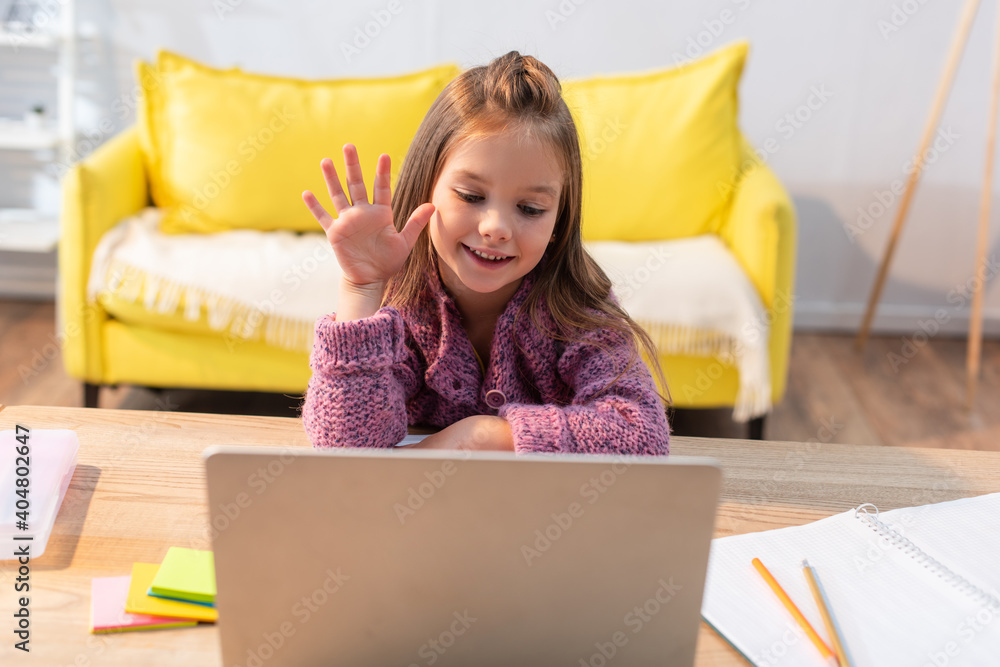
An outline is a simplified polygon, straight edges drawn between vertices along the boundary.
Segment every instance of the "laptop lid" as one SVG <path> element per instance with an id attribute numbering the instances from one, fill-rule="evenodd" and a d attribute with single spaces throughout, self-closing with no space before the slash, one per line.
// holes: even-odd
<path id="1" fill-rule="evenodd" d="M 588 666 L 693 665 L 710 544 L 721 483 L 721 471 L 712 459 L 586 455 L 516 455 L 512 453 L 463 451 L 212 447 L 205 451 L 223 661 L 225 665 L 478 666 L 523 664 Z"/>

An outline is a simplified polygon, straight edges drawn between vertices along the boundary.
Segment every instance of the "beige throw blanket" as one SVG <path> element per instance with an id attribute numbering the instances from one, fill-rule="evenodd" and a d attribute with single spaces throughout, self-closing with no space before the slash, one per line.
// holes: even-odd
<path id="1" fill-rule="evenodd" d="M 211 234 L 164 235 L 157 230 L 162 211 L 148 208 L 116 225 L 102 237 L 94 254 L 88 288 L 90 301 L 108 294 L 156 313 L 198 320 L 204 307 L 210 329 L 241 338 L 259 337 L 273 347 L 308 352 L 312 347 L 313 324 L 320 315 L 335 311 L 340 270 L 325 235 L 241 230 Z M 621 304 L 650 334 L 661 353 L 710 356 L 739 369 L 740 385 L 733 417 L 740 422 L 769 411 L 771 394 L 768 321 L 760 297 L 736 261 L 718 237 L 711 235 L 671 241 L 649 243 L 587 242 L 587 249 L 610 276 Z M 670 386 L 671 394 L 701 389 Z"/>

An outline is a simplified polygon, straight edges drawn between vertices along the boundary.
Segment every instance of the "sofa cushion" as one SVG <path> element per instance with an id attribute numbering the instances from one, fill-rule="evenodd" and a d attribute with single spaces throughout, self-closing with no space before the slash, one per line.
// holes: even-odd
<path id="1" fill-rule="evenodd" d="M 307 80 L 250 74 L 236 68 L 215 69 L 162 50 L 155 66 L 139 62 L 135 73 L 144 94 L 138 120 L 154 204 L 167 210 L 162 225 L 166 233 L 214 232 L 237 228 L 265 230 L 278 229 L 313 231 L 319 227 L 300 199 L 306 188 L 320 194 L 326 191 L 318 163 L 326 156 L 342 162 L 342 146 L 349 142 L 357 145 L 366 182 L 372 183 L 378 153 L 391 155 L 393 184 L 409 145 L 431 103 L 460 69 L 453 63 L 395 77 L 327 80 Z"/>
<path id="2" fill-rule="evenodd" d="M 688 237 L 717 231 L 724 216 L 738 168 L 740 142 L 737 126 L 737 88 L 748 49 L 747 42 L 738 42 L 683 66 L 643 73 L 565 80 L 563 93 L 578 125 L 584 169 L 583 233 L 586 240 L 648 241 Z"/>
<path id="3" fill-rule="evenodd" d="M 249 341 L 288 351 L 310 352 L 315 319 L 336 310 L 341 271 L 323 233 L 298 234 L 287 231 L 232 230 L 215 234 L 164 234 L 158 227 L 164 211 L 150 208 L 119 223 L 102 237 L 95 252 L 88 287 L 88 299 L 100 303 L 111 316 L 125 323 L 152 329 L 223 337 L 230 350 Z M 739 419 L 766 412 L 770 405 L 769 320 L 754 287 L 718 236 L 706 235 L 687 239 L 643 243 L 587 242 L 587 249 L 610 276 L 621 305 L 649 332 L 662 355 L 679 354 L 716 357 L 736 366 L 740 372 L 740 386 L 734 415 Z"/>

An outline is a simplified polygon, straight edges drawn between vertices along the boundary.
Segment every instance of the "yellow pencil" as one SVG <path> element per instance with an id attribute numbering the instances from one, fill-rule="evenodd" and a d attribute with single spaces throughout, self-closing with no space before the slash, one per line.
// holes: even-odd
<path id="1" fill-rule="evenodd" d="M 837 659 L 841 667 L 852 667 L 847 655 L 845 647 L 840 630 L 834 618 L 832 607 L 818 579 L 818 574 L 813 567 L 809 565 L 808 560 L 802 560 L 802 567 L 817 605 L 821 613 L 828 632 L 832 640 Z"/>
<path id="2" fill-rule="evenodd" d="M 751 561 L 755 568 L 804 631 L 825 659 L 835 658 L 834 654 L 821 638 L 791 599 L 778 583 L 768 570 L 757 557 Z"/>

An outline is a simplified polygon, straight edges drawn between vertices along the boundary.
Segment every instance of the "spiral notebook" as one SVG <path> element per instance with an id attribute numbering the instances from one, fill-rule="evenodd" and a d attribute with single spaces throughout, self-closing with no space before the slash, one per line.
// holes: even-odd
<path id="1" fill-rule="evenodd" d="M 804 557 L 817 569 L 841 629 L 854 667 L 918 666 L 931 665 L 944 667 L 1000 665 L 1000 493 L 878 513 L 874 506 L 866 505 L 805 525 L 715 539 L 712 545 L 702 613 L 703 619 L 755 666 L 829 666 L 750 564 L 754 557 L 760 558 L 823 638 L 829 640 L 800 566 Z"/>

